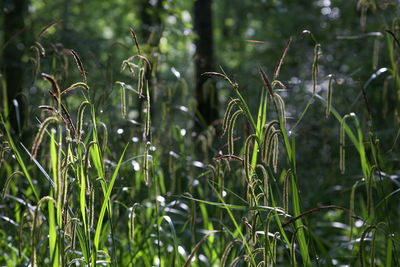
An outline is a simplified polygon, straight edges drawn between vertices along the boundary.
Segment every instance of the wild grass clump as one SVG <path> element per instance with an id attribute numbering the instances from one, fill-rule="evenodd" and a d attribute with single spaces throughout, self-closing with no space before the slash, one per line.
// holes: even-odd
<path id="1" fill-rule="evenodd" d="M 259 76 L 258 107 L 252 107 L 244 97 L 242 87 L 224 72 L 207 72 L 202 75 L 222 80 L 232 92 L 224 105 L 225 116 L 200 134 L 193 129 L 195 112 L 182 103 L 175 104 L 182 99 L 177 88 L 187 90 L 183 81 L 158 96 L 152 76 L 157 68 L 146 49 L 141 49 L 136 33 L 131 29 L 132 47 L 136 47 L 136 54 L 121 59 L 120 77 L 111 83 L 112 91 L 106 98 L 113 104 L 111 112 L 95 105 L 99 103 L 90 75 L 77 52 L 71 49 L 64 50 L 73 58 L 77 81 L 73 83 L 55 70 L 60 62 L 54 57 L 50 68 L 44 72 L 48 47 L 39 41 L 49 29 L 61 22 L 57 21 L 45 27 L 38 35 L 33 46 L 33 79 L 43 92 L 49 90 L 38 109 L 44 111 L 40 118 L 34 118 L 36 130 L 31 151 L 25 148 L 26 140 L 17 141 L 6 113 L 2 113 L 0 129 L 0 165 L 5 176 L 1 199 L 9 206 L 0 210 L 3 225 L 15 227 L 0 229 L 0 248 L 5 248 L 0 263 L 5 265 L 60 266 L 82 265 L 97 266 L 304 266 L 344 264 L 348 265 L 395 266 L 399 263 L 397 233 L 398 211 L 394 200 L 398 191 L 397 170 L 390 172 L 375 125 L 372 105 L 365 87 L 361 86 L 365 104 L 360 109 L 340 111 L 337 100 L 342 90 L 336 74 L 330 74 L 326 86 L 322 81 L 323 42 L 319 44 L 311 31 L 302 31 L 312 38 L 309 80 L 300 91 L 309 99 L 299 114 L 294 114 L 293 93 L 285 80 L 279 77 L 285 58 L 296 52 L 293 38 L 288 39 L 274 68 L 256 66 Z M 306 155 L 303 138 L 330 148 L 331 169 L 324 170 L 324 177 L 314 177 L 308 166 L 316 167 L 318 155 Z M 313 183 L 334 183 L 341 183 L 316 193 L 306 187 Z M 308 135 L 303 134 L 308 124 L 318 126 Z M 318 140 L 322 133 L 330 132 L 331 139 Z M 314 109 L 317 119 L 311 120 L 309 114 Z M 389 31 L 390 38 L 397 40 L 395 33 Z M 138 101 L 137 106 L 131 100 L 134 96 Z M 267 74 L 269 69 L 275 69 L 271 76 Z M 35 80 L 40 72 L 42 79 Z M 367 8 L 362 2 L 360 8 Z"/>

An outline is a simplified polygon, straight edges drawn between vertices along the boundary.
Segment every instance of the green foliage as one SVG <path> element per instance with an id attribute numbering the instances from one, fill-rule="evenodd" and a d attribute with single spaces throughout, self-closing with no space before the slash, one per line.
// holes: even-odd
<path id="1" fill-rule="evenodd" d="M 31 72 L 21 75 L 27 88 L 23 93 L 28 101 L 27 123 L 21 126 L 21 135 L 12 129 L 7 101 L 1 101 L 0 126 L 0 173 L 2 192 L 0 203 L 0 265 L 67 266 L 75 264 L 93 266 L 327 266 L 339 265 L 364 266 L 399 266 L 399 152 L 398 148 L 400 103 L 398 4 L 391 1 L 358 1 L 358 5 L 350 1 L 255 1 L 223 0 L 213 2 L 218 63 L 228 71 L 208 70 L 203 78 L 215 79 L 225 116 L 202 132 L 195 132 L 195 108 L 192 84 L 192 47 L 195 36 L 192 32 L 191 1 L 74 1 L 31 2 L 29 32 L 35 37 L 25 51 L 25 68 Z M 2 97 L 8 95 L 6 75 L 1 75 Z M 62 3 L 67 7 L 64 11 L 55 5 Z"/>

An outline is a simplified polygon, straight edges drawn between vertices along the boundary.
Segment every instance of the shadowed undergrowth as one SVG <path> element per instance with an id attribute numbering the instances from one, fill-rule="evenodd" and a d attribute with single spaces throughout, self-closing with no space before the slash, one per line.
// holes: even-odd
<path id="1" fill-rule="evenodd" d="M 57 25 L 57 21 L 50 24 L 39 33 L 32 48 L 32 75 L 43 96 L 30 119 L 35 126 L 35 138 L 20 139 L 10 127 L 8 106 L 3 104 L 1 117 L 0 154 L 1 174 L 4 178 L 2 195 L 0 241 L 0 264 L 10 266 L 24 265 L 41 266 L 277 266 L 328 266 L 342 264 L 350 266 L 399 266 L 398 250 L 399 216 L 397 201 L 399 169 L 388 163 L 388 154 L 398 157 L 397 146 L 398 130 L 389 138 L 380 138 L 365 88 L 369 82 L 361 85 L 360 96 L 364 102 L 361 108 L 343 112 L 335 98 L 342 86 L 340 80 L 332 74 L 322 78 L 319 69 L 323 46 L 309 30 L 301 33 L 304 40 L 309 37 L 314 46 L 314 57 L 309 68 L 310 80 L 290 90 L 278 76 L 284 69 L 284 58 L 295 48 L 291 38 L 286 42 L 274 68 L 258 66 L 260 88 L 254 97 L 260 101 L 257 107 L 250 107 L 240 86 L 223 71 L 203 73 L 210 79 L 221 79 L 232 92 L 224 105 L 225 116 L 202 132 L 194 133 L 195 111 L 188 96 L 188 86 L 183 79 L 158 91 L 153 88 L 157 63 L 150 60 L 154 55 L 142 52 L 134 30 L 130 30 L 136 53 L 120 61 L 124 79 L 113 81 L 111 92 L 91 87 L 83 62 L 76 51 L 64 48 L 49 52 L 51 46 L 42 41 L 49 29 Z M 322 155 L 326 146 L 330 148 L 330 168 L 323 171 L 325 177 L 312 177 L 310 166 L 318 170 L 316 155 L 307 155 L 306 142 L 318 143 Z M 387 30 L 391 77 L 386 78 L 396 81 L 393 90 L 399 95 L 397 60 L 398 41 L 392 30 Z M 307 100 L 301 108 L 292 100 L 298 92 Z M 304 134 L 307 125 L 317 125 L 316 134 Z M 7 84 L 3 77 L 2 90 L 6 95 Z M 142 110 L 134 104 L 136 100 L 144 103 Z M 316 136 L 327 132 L 328 137 L 319 140 Z M 68 67 L 68 56 L 76 63 Z M 268 69 L 275 69 L 269 80 Z M 106 110 L 101 103 L 111 103 Z M 314 182 L 321 186 L 317 193 Z M 131 113 L 142 114 L 133 118 Z"/>

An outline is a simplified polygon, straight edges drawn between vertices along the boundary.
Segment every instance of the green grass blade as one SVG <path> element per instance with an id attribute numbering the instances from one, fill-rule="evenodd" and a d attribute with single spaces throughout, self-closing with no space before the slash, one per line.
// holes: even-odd
<path id="1" fill-rule="evenodd" d="M 53 267 L 59 266 L 59 252 L 56 241 L 57 241 L 56 221 L 55 218 L 54 206 L 52 205 L 51 201 L 48 202 L 50 202 L 48 206 L 49 218 L 49 249 L 50 257 L 52 264 Z M 53 192 L 51 191 L 50 193 L 50 197 L 53 197 Z"/>
<path id="2" fill-rule="evenodd" d="M 51 262 L 54 267 L 59 266 L 59 251 L 56 245 L 57 238 L 55 214 L 53 205 L 48 205 L 49 219 L 49 249 Z M 57 187 L 58 183 L 57 170 L 57 155 L 55 141 L 53 132 L 51 132 L 50 153 L 53 179 L 56 185 L 54 190 L 56 197 L 55 197 L 57 208 L 57 222 L 61 227 L 61 221 L 58 221 L 58 215 L 62 213 L 58 210 L 60 209 L 59 202 L 57 196 L 58 189 Z M 54 198 L 53 189 L 50 193 L 50 196 Z"/>
<path id="3" fill-rule="evenodd" d="M 291 243 L 288 238 L 282 226 L 282 224 L 280 220 L 277 212 L 275 206 L 276 208 L 276 206 L 273 194 L 271 190 L 270 191 L 270 200 L 271 198 L 272 205 L 275 209 L 274 212 L 275 218 L 282 236 L 284 239 L 286 243 L 288 248 L 291 248 Z"/>
<path id="4" fill-rule="evenodd" d="M 216 188 L 212 186 L 213 191 L 216 193 L 221 202 L 223 206 L 227 211 L 232 221 L 233 222 L 237 232 L 238 232 L 245 245 L 247 251 L 250 257 L 251 263 L 254 265 L 252 266 L 256 266 L 254 256 L 248 243 L 242 232 L 240 227 L 237 222 L 233 214 L 228 205 L 226 205 L 226 204 L 222 196 L 221 196 Z"/>
<path id="5" fill-rule="evenodd" d="M 250 111 L 246 102 L 240 93 L 239 90 L 235 90 L 235 91 L 239 97 L 243 105 L 248 117 L 249 118 L 251 123 L 253 127 L 257 133 L 257 135 L 261 135 L 260 134 L 257 130 L 257 126 L 256 123 L 255 123 Z"/>
<path id="6" fill-rule="evenodd" d="M 305 236 L 304 230 L 305 229 L 302 228 L 298 229 L 297 237 L 299 244 L 301 254 L 303 261 L 303 265 L 306 266 L 311 266 L 311 261 Z M 300 213 L 300 206 L 297 186 L 294 177 L 294 175 L 292 175 L 292 195 L 293 207 L 295 216 L 298 216 Z M 296 228 L 302 227 L 303 225 L 301 221 L 302 220 L 297 220 L 296 223 Z"/>
<path id="7" fill-rule="evenodd" d="M 53 180 L 52 180 L 50 176 L 45 170 L 41 164 L 35 159 L 37 158 L 32 158 L 32 155 L 26 147 L 21 143 L 20 144 L 26 152 L 30 157 L 32 160 L 37 166 L 44 176 L 49 182 L 53 188 L 54 190 L 55 188 L 55 184 Z"/>
<path id="8" fill-rule="evenodd" d="M 348 126 L 349 125 L 345 125 L 345 131 L 350 140 L 357 150 L 358 151 L 360 150 L 359 146 L 359 142 L 356 137 L 352 131 Z M 338 121 L 340 123 L 341 123 L 343 118 L 342 117 L 335 108 L 331 105 L 330 110 L 330 111 Z M 315 94 L 315 97 L 319 100 L 325 105 L 327 105 L 327 101 L 323 98 L 317 94 Z"/>
<path id="9" fill-rule="evenodd" d="M 392 265 L 392 257 L 393 245 L 392 240 L 389 236 L 387 244 L 386 257 L 386 267 L 391 267 Z"/>
<path id="10" fill-rule="evenodd" d="M 4 122 L 2 114 L 0 114 L 0 118 L 2 123 L 4 126 L 8 139 L 9 143 L 16 158 L 26 178 L 27 178 L 30 185 L 37 201 L 39 201 L 39 195 L 36 190 L 36 189 L 33 184 L 31 177 L 28 172 L 25 164 L 20 155 L 18 150 L 15 145 L 12 138 L 7 124 Z"/>
<path id="11" fill-rule="evenodd" d="M 169 216 L 165 215 L 158 219 L 157 225 L 159 229 L 160 229 L 162 221 L 165 220 L 168 224 L 171 230 L 173 239 L 174 251 L 174 255 L 175 261 L 177 261 L 178 245 L 179 245 L 178 240 L 176 233 L 176 231 L 173 223 L 171 218 Z"/>
<path id="12" fill-rule="evenodd" d="M 95 251 L 97 251 L 99 247 L 99 242 L 101 231 L 103 221 L 107 205 L 109 201 L 110 196 L 120 167 L 125 153 L 129 144 L 127 144 L 120 158 L 113 175 L 109 185 L 108 186 L 107 190 L 101 209 L 97 225 L 95 234 L 94 243 Z M 92 263 L 94 263 L 95 259 L 92 259 Z"/>

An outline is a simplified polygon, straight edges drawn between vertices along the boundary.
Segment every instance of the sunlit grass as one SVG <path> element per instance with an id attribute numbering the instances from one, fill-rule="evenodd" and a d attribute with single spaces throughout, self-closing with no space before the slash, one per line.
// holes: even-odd
<path id="1" fill-rule="evenodd" d="M 398 183 L 383 178 L 384 161 L 373 128 L 364 129 L 365 125 L 354 112 L 343 115 L 335 108 L 332 91 L 334 76 L 330 74 L 326 99 L 317 92 L 321 46 L 310 31 L 306 31 L 315 43 L 308 103 L 296 116 L 296 122 L 287 119 L 288 100 L 275 87 L 287 88 L 278 76 L 292 39 L 288 40 L 275 67 L 271 83 L 264 68 L 258 66 L 260 77 L 259 105 L 254 113 L 241 92 L 241 86 L 225 73 L 208 72 L 203 75 L 222 78 L 235 96 L 224 103 L 225 114 L 219 123 L 197 134 L 191 128 L 194 118 L 188 109 L 179 109 L 187 116 L 183 122 L 175 119 L 177 111 L 173 103 L 181 97 L 169 88 L 159 108 L 152 98 L 152 90 L 146 74 L 152 71 L 153 64 L 141 50 L 135 32 L 130 29 L 138 53 L 122 61 L 121 71 L 130 70 L 130 80 L 113 82 L 120 86 L 120 95 L 114 95 L 116 103 L 121 106 L 121 116 L 116 106 L 113 114 L 105 114 L 97 110 L 91 88 L 87 80 L 83 62 L 74 50 L 67 50 L 73 57 L 82 80 L 62 90 L 59 84 L 65 84 L 60 75 L 41 73 L 42 77 L 51 88 L 46 104 L 38 107 L 47 114 L 39 124 L 30 152 L 25 147 L 25 139 L 15 143 L 6 108 L 1 116 L 1 160 L 7 174 L 1 196 L 11 206 L 2 215 L 2 225 L 12 225 L 14 230 L 0 230 L 0 249 L 9 244 L 0 258 L 0 265 L 67 266 L 78 264 L 88 266 L 304 266 L 343 264 L 391 266 L 399 262 L 396 252 L 398 230 L 395 225 L 398 210 L 386 218 L 385 213 L 398 190 L 392 187 Z M 304 124 L 311 123 L 306 116 L 312 105 L 321 105 L 324 109 L 321 119 L 333 117 L 326 131 L 336 131 L 337 141 L 333 146 L 339 153 L 334 156 L 338 175 L 354 176 L 356 180 L 346 194 L 346 199 L 326 199 L 322 191 L 318 206 L 310 208 L 308 196 L 301 189 L 305 179 L 320 179 L 315 177 L 302 177 L 297 170 L 303 168 L 297 159 L 307 150 L 298 147 L 296 131 Z M 126 99 L 133 96 L 145 100 L 142 121 L 130 120 L 129 113 L 133 108 Z M 34 47 L 34 79 L 44 65 L 39 62 L 45 50 L 39 39 L 54 22 L 39 34 Z M 76 99 L 80 99 L 74 106 L 67 102 L 72 91 L 78 91 Z M 154 113 L 161 111 L 162 120 L 158 126 L 153 120 Z M 113 127 L 120 122 L 128 124 L 114 133 Z M 52 70 L 60 63 L 54 57 Z M 386 207 L 383 213 L 378 208 L 381 203 Z M 124 130 L 129 138 L 123 139 Z M 11 232 L 17 235 L 5 236 Z"/>

